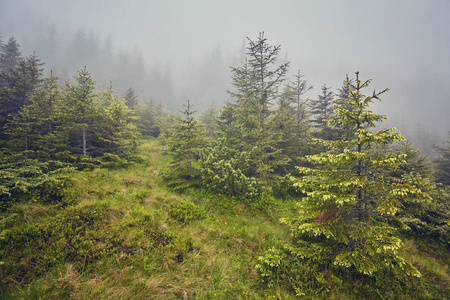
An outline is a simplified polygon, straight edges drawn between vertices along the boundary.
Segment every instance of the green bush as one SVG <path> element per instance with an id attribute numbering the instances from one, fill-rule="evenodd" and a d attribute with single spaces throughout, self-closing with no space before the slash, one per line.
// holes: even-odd
<path id="1" fill-rule="evenodd" d="M 225 146 L 224 140 L 222 140 L 213 147 L 203 149 L 200 153 L 200 171 L 202 178 L 202 184 L 210 190 L 220 194 L 238 197 L 242 197 L 248 200 L 260 198 L 262 190 L 260 186 L 254 178 L 247 175 L 251 173 L 250 166 L 250 154 L 245 152 L 237 153 L 236 151 Z"/>
<path id="2" fill-rule="evenodd" d="M 75 170 L 69 164 L 57 161 L 51 161 L 42 162 L 34 158 L 30 158 L 34 153 L 30 151 L 26 153 L 7 156 L 0 159 L 0 210 L 4 210 L 11 206 L 14 202 L 23 201 L 32 201 L 48 203 L 54 203 L 64 201 L 67 195 L 69 173 Z"/>
<path id="3" fill-rule="evenodd" d="M 178 203 L 171 208 L 170 212 L 170 216 L 174 219 L 182 222 L 186 222 L 190 220 L 196 220 L 205 218 L 206 215 L 204 209 L 198 206 L 191 202 L 184 201 Z"/>

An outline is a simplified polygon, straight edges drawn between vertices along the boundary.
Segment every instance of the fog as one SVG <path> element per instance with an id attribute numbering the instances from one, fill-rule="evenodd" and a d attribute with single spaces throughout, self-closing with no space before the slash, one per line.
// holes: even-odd
<path id="1" fill-rule="evenodd" d="M 199 112 L 211 101 L 219 106 L 230 97 L 225 91 L 230 89 L 231 75 L 229 66 L 239 66 L 245 59 L 246 36 L 254 40 L 263 30 L 270 44 L 281 45 L 280 62 L 290 61 L 290 75 L 296 74 L 299 69 L 313 88 L 306 96 L 316 99 L 322 85 L 332 86 L 334 91 L 340 88 L 347 73 L 351 78 L 358 70 L 362 79 L 373 78 L 372 89 L 390 89 L 373 108 L 375 112 L 389 115 L 385 126 L 394 126 L 419 147 L 426 148 L 447 138 L 450 130 L 450 36 L 448 32 L 450 25 L 450 2 L 446 0 L 422 1 L 411 0 L 345 1 L 260 0 L 256 1 L 232 0 L 223 1 L 203 0 L 89 0 L 70 1 L 66 0 L 0 0 L 0 34 L 3 42 L 13 35 L 21 45 L 22 55 L 28 55 L 34 51 L 44 61 L 47 74 L 52 70 L 63 80 L 71 79 L 85 64 L 100 88 L 110 83 L 120 93 L 132 86 L 144 101 L 151 99 L 163 102 L 169 110 L 176 111 L 188 98 Z"/>

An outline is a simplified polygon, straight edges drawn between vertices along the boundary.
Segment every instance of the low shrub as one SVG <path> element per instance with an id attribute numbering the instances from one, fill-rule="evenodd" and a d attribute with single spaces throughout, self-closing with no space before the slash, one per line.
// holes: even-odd
<path id="1" fill-rule="evenodd" d="M 197 220 L 205 218 L 206 215 L 204 209 L 198 206 L 191 202 L 186 201 L 182 201 L 173 206 L 172 207 L 170 211 L 170 216 L 174 219 L 182 222 L 186 222 L 192 220 Z"/>

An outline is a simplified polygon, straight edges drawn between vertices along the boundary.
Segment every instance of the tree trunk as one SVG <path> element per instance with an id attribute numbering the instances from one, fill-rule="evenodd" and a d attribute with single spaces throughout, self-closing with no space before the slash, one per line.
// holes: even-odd
<path id="1" fill-rule="evenodd" d="M 82 129 L 82 142 L 83 152 L 83 156 L 85 157 L 87 156 L 86 141 L 86 129 L 84 126 Z"/>

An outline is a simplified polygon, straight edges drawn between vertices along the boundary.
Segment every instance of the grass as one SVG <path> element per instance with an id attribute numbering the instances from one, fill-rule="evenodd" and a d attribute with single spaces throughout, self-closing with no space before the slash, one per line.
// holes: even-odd
<path id="1" fill-rule="evenodd" d="M 181 194 L 172 192 L 165 188 L 159 175 L 170 161 L 170 157 L 164 155 L 158 143 L 153 141 L 144 141 L 140 149 L 142 162 L 126 168 L 111 170 L 99 169 L 74 173 L 69 194 L 74 204 L 66 208 L 49 205 L 19 203 L 1 217 L 0 232 L 7 230 L 10 237 L 0 240 L 0 299 L 295 299 L 295 293 L 281 284 L 270 288 L 260 284 L 255 266 L 258 262 L 257 258 L 272 246 L 280 246 L 290 241 L 289 228 L 279 223 L 279 218 L 295 215 L 296 211 L 293 201 L 275 201 L 270 213 L 253 209 L 233 199 L 193 190 Z M 424 275 L 425 283 L 438 288 L 436 294 L 442 295 L 449 283 L 448 254 L 443 256 L 441 252 L 429 254 L 418 250 L 413 240 L 406 242 L 405 255 L 415 263 Z M 202 211 L 182 218 L 174 216 L 174 208 Z M 337 299 L 351 295 L 351 290 L 332 292 L 330 298 Z"/>

